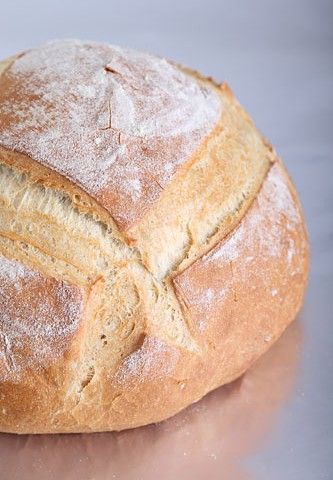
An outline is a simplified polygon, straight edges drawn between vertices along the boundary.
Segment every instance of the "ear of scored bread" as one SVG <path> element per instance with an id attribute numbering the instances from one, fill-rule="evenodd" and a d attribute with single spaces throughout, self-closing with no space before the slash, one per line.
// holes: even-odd
<path id="1" fill-rule="evenodd" d="M 282 333 L 300 309 L 308 273 L 308 242 L 300 205 L 294 188 L 281 162 L 225 84 L 220 85 L 189 70 L 156 60 L 157 71 L 172 75 L 164 97 L 166 130 L 150 136 L 151 123 L 136 110 L 141 101 L 135 88 L 149 88 L 137 80 L 136 63 L 148 68 L 144 75 L 149 76 L 155 61 L 117 50 L 117 63 L 106 63 L 108 69 L 97 82 L 107 91 L 100 105 L 105 104 L 115 131 L 99 133 L 103 148 L 95 150 L 96 158 L 81 157 L 90 182 L 78 168 L 68 169 L 77 157 L 69 157 L 71 139 L 82 138 L 76 130 L 55 141 L 49 126 L 53 123 L 58 129 L 57 116 L 69 105 L 53 92 L 46 108 L 43 75 L 28 76 L 30 65 L 17 57 L 0 65 L 0 202 L 0 431 L 21 433 L 68 432 L 119 430 L 162 420 L 199 399 L 209 391 L 240 376 Z M 193 92 L 194 100 L 208 119 L 199 130 L 181 119 L 172 98 L 173 78 Z M 127 93 L 139 120 L 145 124 L 146 137 L 142 140 L 124 115 L 114 116 L 107 92 L 121 87 Z M 78 98 L 69 83 L 68 99 L 72 112 L 90 108 L 91 118 L 97 118 L 92 99 L 94 83 L 86 71 L 74 86 L 82 92 Z M 80 56 L 97 47 L 99 63 L 110 53 L 107 46 L 79 46 Z M 82 126 L 85 145 L 90 148 L 96 125 Z M 134 177 L 126 176 L 126 159 L 122 149 L 126 149 L 132 169 L 141 181 L 139 189 Z M 194 114 L 191 96 L 187 91 L 183 107 L 185 116 Z M 125 147 L 117 148 L 119 163 L 110 159 L 115 138 L 120 139 Z M 156 99 L 149 90 L 146 109 L 156 116 Z M 57 75 L 67 75 L 51 63 L 47 65 L 57 89 Z M 110 177 L 101 187 L 90 189 L 96 174 Z M 114 77 L 126 71 L 132 83 L 116 83 Z M 36 90 L 25 92 L 23 86 L 30 79 Z M 162 175 L 153 160 L 171 171 Z M 103 149 L 110 149 L 108 162 L 102 157 Z M 32 124 L 26 117 L 29 112 L 37 116 Z M 179 128 L 174 133 L 172 121 L 179 119 Z M 76 124 L 63 118 L 68 129 Z M 78 155 L 80 151 L 73 140 L 72 149 Z M 178 155 L 177 165 L 169 159 Z"/>

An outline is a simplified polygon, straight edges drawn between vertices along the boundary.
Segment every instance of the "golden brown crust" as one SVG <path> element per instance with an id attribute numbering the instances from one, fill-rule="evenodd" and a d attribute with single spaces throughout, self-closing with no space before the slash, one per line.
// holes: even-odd
<path id="1" fill-rule="evenodd" d="M 211 88 L 220 89 L 225 110 L 220 122 L 177 173 L 145 214 L 125 231 L 119 231 L 109 212 L 78 185 L 26 155 L 0 146 L 0 278 L 0 297 L 5 300 L 0 304 L 0 356 L 0 430 L 19 433 L 68 432 L 119 430 L 162 420 L 197 400 L 211 390 L 238 377 L 278 338 L 297 313 L 301 305 L 308 273 L 308 243 L 300 206 L 295 190 L 281 163 L 270 146 L 257 131 L 226 85 L 220 87 L 212 83 Z M 49 357 L 43 357 L 27 330 L 24 343 L 18 344 L 10 322 L 21 308 L 22 326 L 29 322 L 51 333 L 47 341 Z M 70 314 L 75 316 L 75 326 L 64 339 L 52 331 L 54 324 L 71 325 Z M 13 367 L 18 358 L 25 361 L 17 372 Z M 208 81 L 186 69 L 199 83 Z M 74 306 L 82 301 L 84 305 L 77 316 Z M 13 290 L 18 288 L 19 296 L 13 296 Z M 6 322 L 6 312 L 10 312 L 10 319 Z"/>
<path id="2" fill-rule="evenodd" d="M 217 123 L 223 107 L 220 97 L 210 84 L 197 81 L 172 65 L 164 59 L 140 52 L 104 44 L 90 44 L 74 41 L 56 41 L 23 53 L 7 66 L 0 78 L 0 142 L 3 146 L 26 154 L 75 183 L 104 207 L 116 220 L 121 229 L 126 229 L 138 220 L 155 201 L 171 181 L 178 168 L 186 162 Z"/>
<path id="3" fill-rule="evenodd" d="M 1 387 L 4 408 L 7 414 L 2 419 L 2 430 L 20 432 L 93 431 L 128 428 L 163 419 L 175 413 L 210 390 L 239 376 L 278 338 L 300 308 L 308 267 L 308 253 L 306 235 L 298 203 L 292 186 L 280 163 L 276 163 L 268 176 L 256 199 L 236 230 L 205 257 L 197 261 L 174 280 L 176 292 L 183 306 L 190 330 L 200 347 L 200 353 L 186 351 L 150 335 L 141 336 L 135 349 L 118 366 L 112 374 L 106 367 L 96 378 L 88 379 L 78 404 L 67 396 L 64 406 L 64 394 L 71 382 L 66 375 L 74 375 L 65 356 L 60 364 L 44 370 L 43 375 L 29 373 L 27 384 L 12 385 L 4 382 Z M 35 407 L 40 412 L 32 424 L 30 414 Z M 277 245 L 272 244 L 270 235 L 277 235 Z M 252 228 L 258 221 L 262 230 Z M 268 248 L 277 249 L 269 255 Z M 19 407 L 17 395 L 22 401 Z"/>

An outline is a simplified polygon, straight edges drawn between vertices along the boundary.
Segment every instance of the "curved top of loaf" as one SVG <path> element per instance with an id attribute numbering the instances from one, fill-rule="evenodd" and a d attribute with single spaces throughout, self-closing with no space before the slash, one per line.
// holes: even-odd
<path id="1" fill-rule="evenodd" d="M 169 183 L 179 167 L 191 158 L 205 138 L 213 130 L 219 119 L 222 108 L 222 98 L 213 85 L 189 75 L 165 59 L 128 49 L 102 44 L 67 40 L 53 42 L 21 54 L 10 63 L 0 78 L 0 146 L 26 154 L 38 162 L 66 177 L 77 185 L 109 211 L 121 229 L 126 229 L 138 220 Z"/>

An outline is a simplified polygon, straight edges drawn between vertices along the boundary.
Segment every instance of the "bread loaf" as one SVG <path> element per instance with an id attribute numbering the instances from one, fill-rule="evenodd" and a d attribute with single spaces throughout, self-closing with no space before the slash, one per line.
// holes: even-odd
<path id="1" fill-rule="evenodd" d="M 230 88 L 166 60 L 144 53 L 102 44 L 58 40 L 0 63 L 0 431 L 22 433 L 88 432 L 125 429 L 163 420 L 205 395 L 209 391 L 240 376 L 275 341 L 294 318 L 301 305 L 308 272 L 308 241 L 299 202 L 294 188 L 279 158 L 235 99 Z"/>

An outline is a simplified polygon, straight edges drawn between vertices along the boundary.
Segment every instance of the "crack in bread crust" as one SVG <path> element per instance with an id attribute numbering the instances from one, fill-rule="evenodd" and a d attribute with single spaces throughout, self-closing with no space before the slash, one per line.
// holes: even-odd
<path id="1" fill-rule="evenodd" d="M 114 217 L 121 228 L 125 229 L 140 219 L 158 197 L 160 189 L 168 186 L 180 166 L 184 164 L 214 127 L 220 115 L 223 104 L 221 97 L 216 90 L 181 71 L 165 59 L 133 50 L 104 44 L 59 40 L 25 52 L 10 65 L 0 77 L 0 143 L 5 147 L 23 152 L 79 185 Z M 155 183 L 150 181 L 151 176 L 157 179 Z M 26 76 L 30 81 L 22 81 Z"/>
<path id="2" fill-rule="evenodd" d="M 26 175 L 3 165 L 0 168 L 0 243 L 0 250 L 6 255 L 22 260 L 23 256 L 17 254 L 21 245 L 25 245 L 25 262 L 38 271 L 42 265 L 43 274 L 59 279 L 66 278 L 72 283 L 84 283 L 90 287 L 99 279 L 103 279 L 104 289 L 100 292 L 101 302 L 104 306 L 97 322 L 102 326 L 108 322 L 107 318 L 113 318 L 109 329 L 122 330 L 125 320 L 117 310 L 119 301 L 116 291 L 120 289 L 131 299 L 130 291 L 132 287 L 135 297 L 139 297 L 146 321 L 135 333 L 135 337 L 146 332 L 186 349 L 197 350 L 196 346 L 188 332 L 171 286 L 157 280 L 142 264 L 136 250 L 130 247 L 104 225 L 86 214 L 80 213 L 67 196 L 61 195 L 47 187 L 32 183 Z M 133 316 L 138 306 L 136 299 L 133 305 L 123 305 L 124 315 L 128 314 L 127 309 Z M 115 335 L 112 343 L 120 340 Z M 89 359 L 85 358 L 84 362 L 89 364 Z M 120 360 L 113 359 L 114 365 Z M 130 339 L 131 334 L 124 336 Z M 136 343 L 135 338 L 131 345 Z M 51 256 L 53 261 L 48 261 Z"/>
<path id="3" fill-rule="evenodd" d="M 210 270 L 200 264 L 217 248 L 237 236 L 238 227 L 249 222 L 247 213 L 252 211 L 276 160 L 276 153 L 256 129 L 251 120 L 237 102 L 226 84 L 220 85 L 188 69 L 179 67 L 206 88 L 215 90 L 225 107 L 217 125 L 181 167 L 168 185 L 160 185 L 159 179 L 147 174 L 160 187 L 158 196 L 140 220 L 125 228 L 114 220 L 111 214 L 79 186 L 25 154 L 10 150 L 0 145 L 0 256 L 17 261 L 35 271 L 44 279 L 63 281 L 86 292 L 87 304 L 74 339 L 69 342 L 63 358 L 43 368 L 29 371 L 37 386 L 32 388 L 32 396 L 26 393 L 26 412 L 33 408 L 35 389 L 42 385 L 38 407 L 48 403 L 43 392 L 50 388 L 54 392 L 54 404 L 45 410 L 45 428 L 40 418 L 35 430 L 25 418 L 25 431 L 98 431 L 106 428 L 121 429 L 163 419 L 227 380 L 234 378 L 237 372 L 243 372 L 256 356 L 255 348 L 260 352 L 268 348 L 269 341 L 253 334 L 255 346 L 247 351 L 234 353 L 229 341 L 218 343 L 242 301 L 238 291 L 236 270 L 241 267 L 231 259 L 227 265 L 227 282 L 231 283 L 230 307 L 227 312 L 222 308 L 214 317 L 206 303 L 221 290 L 217 305 L 223 300 L 220 277 L 209 278 Z M 299 269 L 294 296 L 288 303 L 292 315 L 298 310 L 306 277 L 306 233 L 297 230 L 303 243 Z M 288 314 L 273 325 L 264 325 L 269 335 L 271 329 L 277 339 L 291 318 Z M 246 329 L 238 324 L 236 318 L 234 332 L 235 344 Z M 181 401 L 177 390 L 183 383 L 176 378 L 187 379 Z M 197 283 L 191 272 L 198 271 L 204 280 Z M 290 273 L 286 268 L 282 275 L 284 282 Z M 9 66 L 10 61 L 0 64 L 0 70 Z M 139 411 L 145 404 L 144 421 Z M 207 315 L 211 325 L 202 326 Z M 229 366 L 235 356 L 235 371 Z M 262 278 L 258 278 L 258 286 L 263 288 Z M 169 399 L 173 391 L 177 400 Z M 149 402 L 153 402 L 151 414 Z"/>

